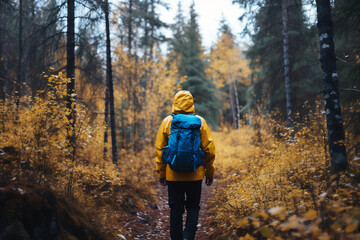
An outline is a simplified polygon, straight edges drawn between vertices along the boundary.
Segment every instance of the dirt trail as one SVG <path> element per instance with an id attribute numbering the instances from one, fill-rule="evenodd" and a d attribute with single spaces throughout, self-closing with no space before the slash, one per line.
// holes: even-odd
<path id="1" fill-rule="evenodd" d="M 132 219 L 124 220 L 124 224 L 123 226 L 128 232 L 125 234 L 119 234 L 117 239 L 135 239 L 133 240 L 140 239 L 165 240 L 170 240 L 169 227 L 170 221 L 169 217 L 170 211 L 168 204 L 167 187 L 163 187 L 157 184 L 156 189 L 157 194 L 159 198 L 159 203 L 156 205 L 149 204 L 145 211 L 134 213 Z M 211 187 L 206 186 L 203 182 L 202 190 L 201 205 L 199 220 L 198 230 L 196 234 L 196 240 L 204 240 L 208 239 L 208 235 L 214 230 L 207 225 L 206 220 L 207 217 L 206 212 L 206 203 L 211 193 Z M 186 213 L 185 212 L 184 218 L 185 220 Z"/>

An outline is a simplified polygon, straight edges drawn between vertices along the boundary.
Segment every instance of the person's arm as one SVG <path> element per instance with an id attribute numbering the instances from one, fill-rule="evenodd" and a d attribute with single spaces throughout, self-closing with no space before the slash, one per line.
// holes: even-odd
<path id="1" fill-rule="evenodd" d="M 165 179 L 166 177 L 166 165 L 167 164 L 163 163 L 162 156 L 162 148 L 168 145 L 168 136 L 170 132 L 168 128 L 172 118 L 170 115 L 169 117 L 165 118 L 161 124 L 157 134 L 155 145 L 155 152 L 156 170 L 158 174 L 158 178 L 161 179 Z"/>
<path id="2" fill-rule="evenodd" d="M 215 154 L 215 147 L 212 136 L 211 135 L 210 130 L 206 122 L 203 118 L 201 118 L 202 122 L 202 125 L 200 129 L 201 146 L 202 152 L 203 150 L 205 154 L 204 157 L 204 161 L 205 175 L 207 179 L 211 179 L 211 181 L 210 185 L 211 185 L 215 170 L 213 164 L 214 166 Z"/>

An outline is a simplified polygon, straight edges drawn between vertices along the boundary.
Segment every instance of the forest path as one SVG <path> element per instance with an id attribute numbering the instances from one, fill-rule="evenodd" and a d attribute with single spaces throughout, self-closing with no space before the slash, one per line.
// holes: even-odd
<path id="1" fill-rule="evenodd" d="M 170 240 L 170 231 L 169 233 L 170 225 L 170 209 L 168 205 L 168 198 L 167 187 L 160 186 L 159 182 L 156 186 L 156 193 L 159 200 L 158 205 L 149 204 L 144 211 L 134 214 L 132 219 L 127 219 L 123 226 L 127 231 L 127 233 L 123 235 L 118 235 L 119 239 L 141 239 L 164 240 Z M 195 240 L 207 240 L 209 235 L 213 230 L 208 225 L 206 221 L 207 217 L 207 201 L 211 194 L 211 187 L 206 186 L 203 182 L 202 188 L 201 205 L 198 229 Z M 184 217 L 185 221 L 186 214 L 185 212 Z"/>

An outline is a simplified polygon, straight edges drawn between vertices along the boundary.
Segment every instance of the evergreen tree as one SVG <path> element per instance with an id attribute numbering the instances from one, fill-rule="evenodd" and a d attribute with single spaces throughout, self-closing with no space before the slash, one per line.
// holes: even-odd
<path id="1" fill-rule="evenodd" d="M 71 158 L 74 162 L 76 153 L 75 150 L 76 141 L 75 130 L 75 123 L 76 119 L 75 106 L 75 0 L 67 0 L 67 9 L 68 13 L 67 18 L 67 63 L 66 68 L 67 76 L 70 80 L 67 84 L 67 108 L 69 109 L 68 120 L 69 124 L 68 129 L 68 136 Z"/>
<path id="2" fill-rule="evenodd" d="M 257 100 L 264 103 L 266 111 L 270 111 L 278 108 L 282 114 L 284 121 L 286 117 L 286 95 L 284 79 L 284 62 L 283 39 L 282 8 L 281 1 L 267 0 L 256 1 L 260 6 L 258 11 L 254 16 L 254 33 L 252 37 L 253 44 L 246 53 L 251 62 L 251 69 L 258 69 L 257 79 L 254 85 L 254 90 Z M 292 96 L 291 100 L 293 107 L 293 111 L 302 111 L 302 107 L 303 103 L 315 94 L 320 91 L 320 85 L 315 77 L 319 74 L 317 58 L 316 37 L 315 29 L 307 26 L 306 24 L 301 2 L 297 0 L 288 0 L 288 8 L 287 6 L 288 18 L 289 54 L 290 72 L 292 84 L 291 88 Z M 244 4 L 252 1 L 239 1 Z"/>
<path id="3" fill-rule="evenodd" d="M 168 7 L 162 0 L 144 0 L 141 3 L 141 11 L 142 23 L 143 35 L 141 38 L 141 45 L 144 50 L 144 58 L 149 59 L 153 57 L 153 52 L 154 52 L 153 48 L 155 44 L 163 43 L 167 39 L 159 30 L 162 28 L 166 28 L 167 26 L 160 18 L 158 13 L 156 11 L 159 6 Z"/>
<path id="4" fill-rule="evenodd" d="M 175 17 L 175 23 L 172 25 L 173 37 L 170 41 L 170 50 L 175 53 L 178 54 L 182 54 L 183 49 L 185 48 L 184 41 L 184 33 L 185 19 L 183 13 L 181 2 L 179 0 L 178 5 L 177 13 Z"/>
<path id="5" fill-rule="evenodd" d="M 112 150 L 112 159 L 114 164 L 118 165 L 118 159 L 116 139 L 116 123 L 115 116 L 114 95 L 113 80 L 112 73 L 113 75 L 112 68 L 111 52 L 110 29 L 110 23 L 109 19 L 110 11 L 109 4 L 108 0 L 104 0 L 103 9 L 105 15 L 106 35 L 106 73 L 107 85 L 106 90 L 105 109 L 109 100 L 110 108 L 110 122 L 111 128 Z M 107 120 L 104 121 L 107 123 Z M 105 114 L 105 118 L 107 117 Z"/>
<path id="6" fill-rule="evenodd" d="M 197 19 L 197 15 L 194 9 L 194 2 L 190 8 L 190 18 L 188 23 L 184 29 L 184 46 L 187 46 L 181 50 L 180 74 L 187 77 L 186 81 L 182 83 L 182 88 L 191 92 L 194 98 L 196 112 L 201 115 L 216 129 L 217 121 L 218 109 L 215 94 L 215 86 L 210 80 L 206 78 L 205 70 L 206 66 L 205 60 L 202 57 L 203 52 Z"/>
<path id="7" fill-rule="evenodd" d="M 353 144 L 347 144 L 349 155 L 354 153 L 357 157 L 360 153 L 360 127 L 360 112 L 356 110 L 360 100 L 360 40 L 360 12 L 359 1 L 355 0 L 335 0 L 335 8 L 333 9 L 335 38 L 336 45 L 337 65 L 338 69 L 340 90 L 342 91 L 341 97 L 341 101 L 343 108 L 344 127 L 348 133 L 352 133 L 347 136 L 347 142 Z"/>

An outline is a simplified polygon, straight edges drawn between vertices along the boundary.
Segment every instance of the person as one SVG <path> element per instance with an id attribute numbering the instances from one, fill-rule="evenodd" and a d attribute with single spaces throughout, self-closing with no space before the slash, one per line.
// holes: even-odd
<path id="1" fill-rule="evenodd" d="M 194 239 L 197 228 L 200 207 L 201 189 L 202 181 L 205 176 L 205 184 L 208 186 L 212 185 L 214 173 L 215 147 L 209 128 L 205 120 L 201 116 L 195 115 L 201 119 L 200 136 L 201 145 L 200 149 L 204 152 L 203 165 L 198 167 L 196 171 L 188 172 L 178 172 L 171 169 L 169 165 L 164 163 L 162 157 L 162 149 L 168 145 L 169 136 L 171 133 L 171 123 L 174 116 L 170 115 L 165 118 L 162 122 L 156 137 L 155 150 L 156 169 L 161 186 L 168 186 L 168 201 L 170 208 L 170 236 L 172 240 Z M 172 110 L 172 114 L 195 114 L 194 100 L 190 92 L 182 90 L 176 93 L 173 103 Z M 187 212 L 185 227 L 183 232 L 183 220 L 182 216 L 185 208 Z"/>

